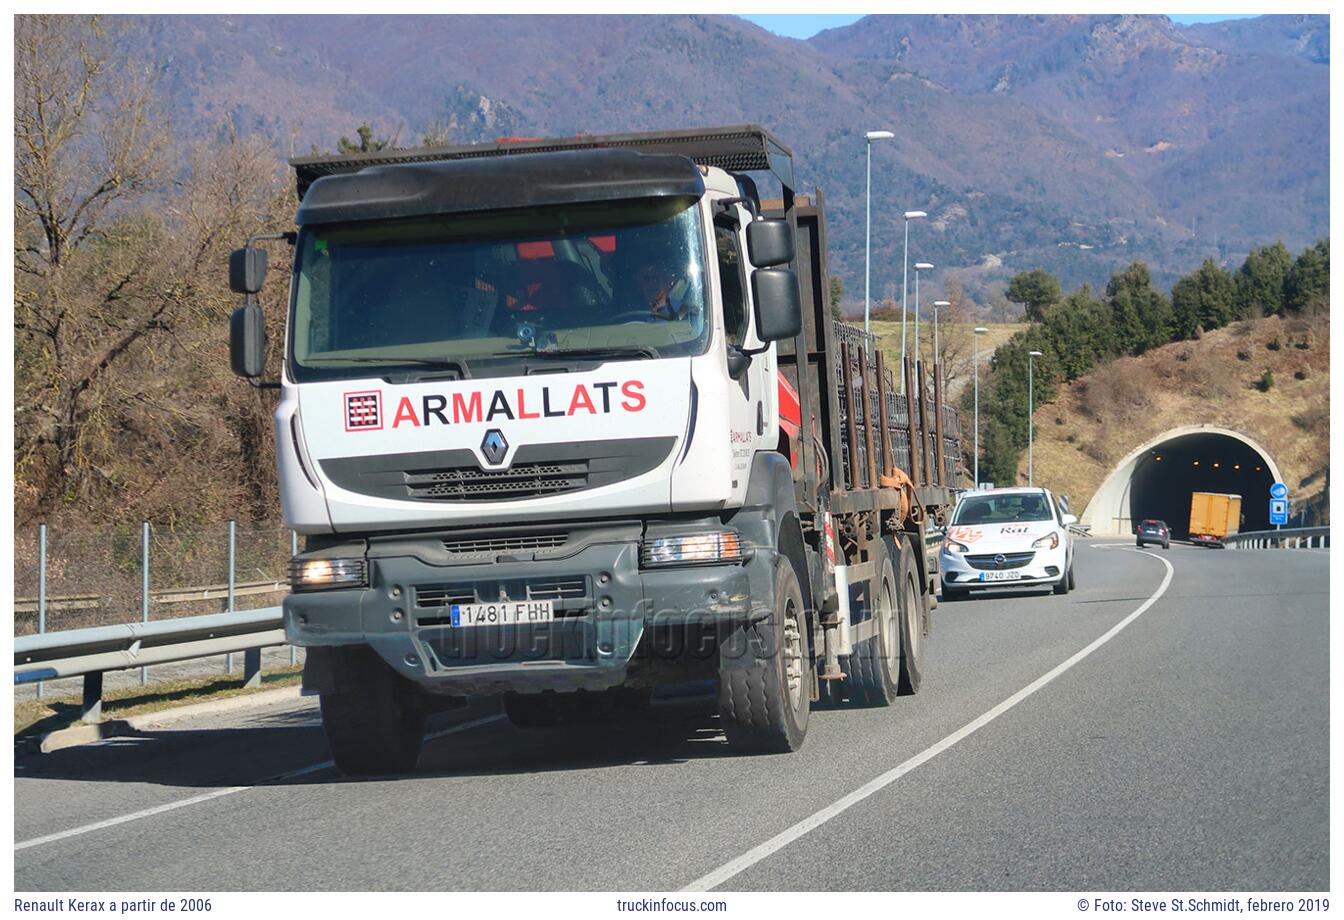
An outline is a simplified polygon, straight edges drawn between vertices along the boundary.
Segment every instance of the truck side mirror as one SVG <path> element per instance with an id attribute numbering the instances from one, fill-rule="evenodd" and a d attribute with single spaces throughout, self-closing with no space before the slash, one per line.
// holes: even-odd
<path id="1" fill-rule="evenodd" d="M 762 268 L 753 272 L 751 278 L 757 336 L 765 343 L 791 338 L 798 335 L 802 327 L 802 308 L 798 277 L 793 270 L 781 268 Z"/>
<path id="2" fill-rule="evenodd" d="M 787 220 L 779 219 L 768 219 L 749 222 L 746 228 L 746 238 L 749 260 L 755 268 L 768 268 L 789 263 L 795 256 L 795 242 L 792 228 Z"/>
<path id="3" fill-rule="evenodd" d="M 229 288 L 235 293 L 252 295 L 261 292 L 266 273 L 268 257 L 265 250 L 249 246 L 232 251 L 229 258 Z"/>
<path id="4" fill-rule="evenodd" d="M 256 378 L 264 374 L 267 345 L 264 317 L 260 304 L 252 303 L 233 310 L 230 323 L 230 356 L 232 369 L 235 374 L 248 378 Z"/>

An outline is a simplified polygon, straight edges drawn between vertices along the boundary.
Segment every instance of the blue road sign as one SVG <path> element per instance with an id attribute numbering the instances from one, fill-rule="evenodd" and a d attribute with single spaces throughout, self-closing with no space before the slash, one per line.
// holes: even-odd
<path id="1" fill-rule="evenodd" d="M 1286 499 L 1288 496 L 1288 491 L 1286 485 L 1281 482 L 1276 482 L 1270 486 L 1270 497 L 1273 499 Z"/>
<path id="2" fill-rule="evenodd" d="M 1288 519 L 1286 499 L 1275 498 L 1270 500 L 1270 525 L 1286 525 Z"/>

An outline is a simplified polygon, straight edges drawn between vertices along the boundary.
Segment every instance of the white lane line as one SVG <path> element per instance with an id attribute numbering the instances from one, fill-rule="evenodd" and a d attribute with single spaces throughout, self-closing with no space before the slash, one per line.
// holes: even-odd
<path id="1" fill-rule="evenodd" d="M 1174 575 L 1173 566 L 1164 558 L 1154 553 L 1133 549 L 1137 553 L 1150 556 L 1162 562 L 1167 571 L 1159 587 L 1145 602 L 1101 636 L 1068 659 L 971 722 L 921 752 L 749 851 L 685 886 L 684 891 L 709 891 L 729 880 L 902 777 L 996 719 L 1070 669 L 1106 643 L 1151 607 L 1166 591 Z"/>
<path id="2" fill-rule="evenodd" d="M 333 767 L 335 762 L 329 760 L 274 776 L 251 785 L 222 788 L 188 798 L 167 803 L 139 811 L 17 843 L 14 847 L 15 851 L 21 850 L 123 824 L 241 792 L 264 785 L 285 781 Z M 495 715 L 468 722 L 429 734 L 424 740 L 430 741 L 504 719 L 504 715 Z"/>

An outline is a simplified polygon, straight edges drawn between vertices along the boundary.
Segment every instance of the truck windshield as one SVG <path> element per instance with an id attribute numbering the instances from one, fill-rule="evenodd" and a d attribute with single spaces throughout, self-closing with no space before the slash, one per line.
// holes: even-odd
<path id="1" fill-rule="evenodd" d="M 994 496 L 968 497 L 957 506 L 952 525 L 993 524 L 1015 522 L 1035 522 L 1052 520 L 1051 510 L 1043 494 L 1020 493 Z"/>
<path id="2" fill-rule="evenodd" d="M 559 356 L 590 362 L 612 357 L 630 360 L 700 354 L 707 348 L 712 328 L 707 315 L 701 220 L 694 200 L 670 199 L 386 221 L 304 228 L 299 238 L 290 332 L 290 372 L 296 381 L 365 376 L 388 369 L 426 374 L 445 369 L 473 378 L 517 374 L 530 363 L 556 364 Z"/>

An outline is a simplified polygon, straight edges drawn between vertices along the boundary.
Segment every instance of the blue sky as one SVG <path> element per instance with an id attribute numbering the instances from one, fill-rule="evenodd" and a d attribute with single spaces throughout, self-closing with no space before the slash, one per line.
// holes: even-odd
<path id="1" fill-rule="evenodd" d="M 781 36 L 804 39 L 808 38 L 823 30 L 847 25 L 860 19 L 862 15 L 826 14 L 766 14 L 762 15 L 745 15 L 741 17 Z M 1171 14 L 1171 19 L 1182 24 L 1191 24 L 1197 22 L 1209 22 L 1239 18 L 1247 18 L 1247 14 L 1217 15 L 1202 14 L 1184 15 Z"/>

